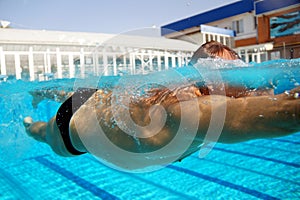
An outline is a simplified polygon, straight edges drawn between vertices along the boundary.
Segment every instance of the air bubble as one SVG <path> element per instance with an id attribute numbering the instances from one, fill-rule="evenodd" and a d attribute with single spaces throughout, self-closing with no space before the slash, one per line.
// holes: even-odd
<path id="1" fill-rule="evenodd" d="M 270 97 L 269 99 L 273 101 L 277 101 L 278 100 L 275 96 L 274 98 Z"/>

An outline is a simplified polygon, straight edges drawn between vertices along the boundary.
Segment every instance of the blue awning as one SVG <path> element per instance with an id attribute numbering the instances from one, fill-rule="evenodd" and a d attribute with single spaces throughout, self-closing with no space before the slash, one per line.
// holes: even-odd
<path id="1" fill-rule="evenodd" d="M 253 0 L 243 0 L 231 4 L 214 9 L 188 18 L 165 25 L 161 27 L 161 34 L 164 35 L 169 34 L 173 32 L 179 31 L 204 24 L 215 21 L 230 17 L 241 14 L 247 12 L 253 11 Z"/>
<path id="2" fill-rule="evenodd" d="M 264 1 L 259 1 L 255 2 L 255 5 L 256 15 L 262 14 L 268 12 L 279 9 L 290 6 L 298 4 L 300 5 L 300 1 L 298 0 L 262 0 Z"/>

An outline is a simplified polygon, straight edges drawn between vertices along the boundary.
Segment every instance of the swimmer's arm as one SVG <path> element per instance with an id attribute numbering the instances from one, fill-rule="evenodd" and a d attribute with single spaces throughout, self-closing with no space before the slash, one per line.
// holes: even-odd
<path id="1" fill-rule="evenodd" d="M 34 108 L 36 108 L 40 102 L 46 99 L 51 100 L 62 103 L 63 102 L 71 96 L 72 96 L 74 92 L 72 91 L 57 90 L 53 89 L 49 89 L 47 90 L 41 90 L 29 91 L 29 92 L 32 97 L 32 104 Z"/>
<path id="2" fill-rule="evenodd" d="M 225 143 L 233 143 L 242 142 L 255 139 L 271 138 L 285 136 L 296 132 L 299 130 L 299 121 L 295 120 L 295 108 L 299 105 L 299 101 L 275 100 L 269 96 L 261 96 L 257 97 L 252 97 L 236 99 L 228 99 L 227 104 L 227 109 L 224 127 L 221 135 L 218 142 Z"/>
<path id="3" fill-rule="evenodd" d="M 218 111 L 218 109 L 222 109 L 226 106 L 225 120 L 221 134 L 217 141 L 213 138 L 208 137 L 209 141 L 224 143 L 234 143 L 246 141 L 254 139 L 264 138 L 279 137 L 291 134 L 300 131 L 299 110 L 300 99 L 289 99 L 285 98 L 281 95 L 270 97 L 272 96 L 265 96 L 241 98 L 236 99 L 225 97 L 226 100 L 225 102 L 221 100 L 225 98 L 222 96 L 213 95 L 214 101 L 211 100 L 212 95 L 208 96 L 199 97 L 198 101 L 200 112 L 200 116 L 195 116 L 195 110 L 187 104 L 183 109 L 188 112 L 191 118 L 198 117 L 199 121 L 199 125 L 197 135 L 198 139 L 203 140 L 206 135 L 211 119 L 211 111 L 212 113 L 211 105 L 213 102 L 216 113 L 223 113 Z M 168 112 L 172 113 L 176 120 L 173 123 L 180 123 L 180 104 L 174 104 L 168 108 Z M 222 119 L 218 121 L 222 124 Z"/>

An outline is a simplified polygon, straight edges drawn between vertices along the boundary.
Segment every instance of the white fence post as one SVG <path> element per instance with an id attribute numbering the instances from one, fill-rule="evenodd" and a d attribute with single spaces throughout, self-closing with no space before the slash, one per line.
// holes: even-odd
<path id="1" fill-rule="evenodd" d="M 80 64 L 81 78 L 84 78 L 85 76 L 85 59 L 84 56 L 85 58 L 84 54 L 84 50 L 82 47 L 80 50 Z"/>
<path id="2" fill-rule="evenodd" d="M 35 75 L 34 66 L 33 51 L 33 47 L 29 47 L 29 52 L 28 57 L 29 67 L 30 81 L 36 80 L 35 79 Z"/>
<path id="3" fill-rule="evenodd" d="M 116 54 L 114 54 L 113 57 L 113 72 L 114 74 L 112 75 L 117 75 L 117 65 L 116 58 Z"/>
<path id="4" fill-rule="evenodd" d="M 1 75 L 6 75 L 6 68 L 5 59 L 5 55 L 3 49 L 3 47 L 0 47 L 0 56 L 1 64 L 0 62 L 1 66 Z"/>
<path id="5" fill-rule="evenodd" d="M 157 68 L 158 66 L 158 71 L 161 71 L 161 56 L 160 51 L 157 56 L 157 66 L 158 64 Z"/>
<path id="6" fill-rule="evenodd" d="M 56 48 L 56 52 L 57 64 L 57 70 L 58 78 L 62 78 L 62 67 L 61 56 L 60 49 L 58 48 Z"/>
<path id="7" fill-rule="evenodd" d="M 19 53 L 15 53 L 14 55 L 15 61 L 15 69 L 16 77 L 17 81 L 19 79 L 21 79 L 21 73 L 22 71 L 20 61 L 20 57 Z"/>
<path id="8" fill-rule="evenodd" d="M 103 51 L 103 66 L 104 72 L 103 73 L 106 77 L 108 74 L 108 59 L 105 48 Z"/>
<path id="9" fill-rule="evenodd" d="M 164 58 L 165 62 L 165 69 L 168 69 L 169 68 L 168 57 L 168 52 L 165 52 Z"/>
<path id="10" fill-rule="evenodd" d="M 74 78 L 75 76 L 75 70 L 74 61 L 73 54 L 71 53 L 69 53 L 69 76 L 70 78 Z"/>

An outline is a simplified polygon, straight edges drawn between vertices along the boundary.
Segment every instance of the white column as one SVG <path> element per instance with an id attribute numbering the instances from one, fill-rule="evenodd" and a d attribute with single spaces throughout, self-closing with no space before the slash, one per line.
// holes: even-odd
<path id="1" fill-rule="evenodd" d="M 176 59 L 174 55 L 172 55 L 172 67 L 176 67 Z"/>
<path id="2" fill-rule="evenodd" d="M 58 78 L 62 78 L 62 69 L 61 56 L 60 49 L 58 48 L 56 48 L 56 52 L 57 64 L 57 70 Z"/>
<path id="3" fill-rule="evenodd" d="M 131 52 L 129 55 L 129 61 L 130 73 L 133 74 L 133 55 Z"/>
<path id="4" fill-rule="evenodd" d="M 132 64 L 131 67 L 132 65 L 131 70 L 132 74 L 135 74 L 136 72 L 136 68 L 135 55 L 133 52 L 131 55 Z"/>
<path id="5" fill-rule="evenodd" d="M 153 61 L 154 57 L 151 50 L 148 51 L 150 51 L 149 54 L 149 66 L 151 71 L 153 71 Z"/>
<path id="6" fill-rule="evenodd" d="M 47 62 L 47 66 L 48 70 L 47 68 L 47 73 L 51 73 L 51 62 L 50 51 L 48 48 L 47 51 L 46 56 L 47 60 L 46 58 Z"/>
<path id="7" fill-rule="evenodd" d="M 70 78 L 74 78 L 75 76 L 75 71 L 74 60 L 72 52 L 71 54 L 70 52 L 68 57 L 69 59 L 69 76 Z"/>
<path id="8" fill-rule="evenodd" d="M 179 66 L 177 67 L 182 67 L 183 66 L 182 57 L 182 53 L 180 53 L 177 58 L 178 58 L 178 64 Z"/>
<path id="9" fill-rule="evenodd" d="M 31 46 L 29 49 L 28 59 L 29 63 L 29 67 L 30 81 L 33 81 L 35 79 L 34 74 L 35 73 L 34 70 L 34 66 L 33 53 L 33 49 Z"/>
<path id="10" fill-rule="evenodd" d="M 123 64 L 124 68 L 127 68 L 126 55 L 127 54 L 123 54 Z"/>
<path id="11" fill-rule="evenodd" d="M 157 56 L 157 59 L 158 71 L 161 71 L 161 56 L 160 52 Z"/>
<path id="12" fill-rule="evenodd" d="M 245 62 L 248 63 L 249 63 L 249 58 L 248 49 L 245 49 Z"/>
<path id="13" fill-rule="evenodd" d="M 204 33 L 202 33 L 202 38 L 203 42 L 202 40 L 203 44 L 206 43 L 206 34 Z"/>
<path id="14" fill-rule="evenodd" d="M 117 74 L 117 65 L 116 60 L 116 56 L 114 53 L 113 58 L 113 73 L 115 74 L 112 74 L 116 76 Z"/>
<path id="15" fill-rule="evenodd" d="M 216 39 L 219 43 L 220 41 L 220 35 L 217 35 L 217 39 Z"/>
<path id="16" fill-rule="evenodd" d="M 106 52 L 106 50 L 104 50 L 103 53 L 103 63 L 104 75 L 107 76 L 108 74 L 108 58 Z"/>
<path id="17" fill-rule="evenodd" d="M 224 38 L 224 45 L 229 46 L 229 44 L 227 44 L 227 41 L 228 37 L 226 35 Z"/>
<path id="18" fill-rule="evenodd" d="M 5 55 L 3 49 L 3 47 L 0 47 L 0 58 L 1 64 L 0 62 L 1 66 L 1 75 L 6 75 L 6 68 Z"/>
<path id="19" fill-rule="evenodd" d="M 169 68 L 168 57 L 167 53 L 166 51 L 164 56 L 165 64 L 165 69 L 168 69 Z"/>
<path id="20" fill-rule="evenodd" d="M 98 76 L 100 75 L 99 68 L 99 54 L 97 50 L 94 55 L 94 61 L 95 71 L 95 75 Z"/>
<path id="21" fill-rule="evenodd" d="M 93 59 L 92 57 L 93 61 L 92 60 L 93 63 L 93 75 L 96 76 L 97 74 L 96 61 L 96 55 L 95 51 L 92 55 Z"/>
<path id="22" fill-rule="evenodd" d="M 261 63 L 261 53 L 257 53 L 256 56 L 257 54 L 257 61 L 255 62 L 260 63 Z"/>
<path id="23" fill-rule="evenodd" d="M 22 71 L 20 61 L 20 55 L 17 53 L 14 54 L 15 60 L 15 69 L 16 77 L 17 81 L 19 79 L 21 79 L 21 73 Z"/>
<path id="24" fill-rule="evenodd" d="M 80 50 L 80 64 L 81 78 L 84 78 L 85 76 L 85 67 L 84 54 L 84 50 L 82 47 Z"/>
<path id="25" fill-rule="evenodd" d="M 43 53 L 44 57 L 44 69 L 45 73 L 49 73 L 47 63 L 47 53 L 45 52 Z"/>
<path id="26" fill-rule="evenodd" d="M 50 53 L 50 49 L 47 49 L 47 57 L 46 55 L 47 59 L 47 65 L 48 69 L 47 72 L 50 73 L 51 73 L 51 60 Z"/>
<path id="27" fill-rule="evenodd" d="M 142 69 L 142 74 L 146 73 L 145 72 L 144 69 L 145 71 L 145 65 L 144 58 L 144 54 L 142 51 L 140 59 L 141 61 L 141 63 L 142 67 L 141 65 Z"/>

